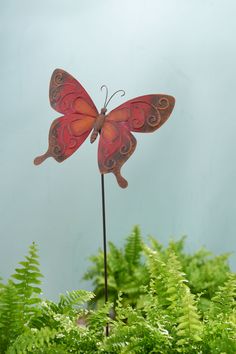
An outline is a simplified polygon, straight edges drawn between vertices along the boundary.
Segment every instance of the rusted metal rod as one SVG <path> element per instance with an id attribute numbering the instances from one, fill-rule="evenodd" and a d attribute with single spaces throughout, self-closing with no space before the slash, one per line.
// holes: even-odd
<path id="1" fill-rule="evenodd" d="M 105 202 L 105 193 L 104 178 L 104 174 L 101 174 L 101 179 L 102 199 L 102 210 L 103 230 L 103 241 L 104 261 L 104 293 L 105 303 L 107 303 L 108 299 L 108 281 L 107 262 L 107 250 L 106 231 L 106 221 Z M 107 323 L 106 328 L 106 336 L 110 335 L 109 334 L 109 328 Z"/>

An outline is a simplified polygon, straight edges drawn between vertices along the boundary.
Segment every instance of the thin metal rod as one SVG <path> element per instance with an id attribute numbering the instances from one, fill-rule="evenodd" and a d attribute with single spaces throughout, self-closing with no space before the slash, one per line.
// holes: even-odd
<path id="1" fill-rule="evenodd" d="M 104 291 L 105 303 L 107 303 L 108 299 L 108 281 L 107 262 L 107 250 L 106 231 L 106 222 L 105 203 L 105 193 L 104 180 L 104 176 L 105 175 L 101 174 L 101 179 L 102 199 L 102 210 L 103 230 L 103 241 L 104 261 Z M 110 335 L 109 334 L 109 328 L 107 323 L 106 328 L 106 336 Z"/>

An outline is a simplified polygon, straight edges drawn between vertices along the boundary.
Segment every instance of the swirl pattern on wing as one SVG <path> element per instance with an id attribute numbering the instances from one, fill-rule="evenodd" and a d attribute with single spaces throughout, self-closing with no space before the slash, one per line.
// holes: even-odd
<path id="1" fill-rule="evenodd" d="M 125 188 L 128 186 L 128 182 L 122 177 L 120 171 L 122 166 L 128 159 L 134 151 L 136 146 L 136 141 L 135 137 L 131 134 L 128 128 L 123 124 L 118 124 L 115 122 L 105 122 L 101 132 L 98 149 L 98 161 L 100 172 L 103 174 L 111 172 L 115 174 L 118 183 L 120 187 Z"/>
<path id="2" fill-rule="evenodd" d="M 131 131 L 138 132 L 152 132 L 161 127 L 170 115 L 173 109 L 175 101 L 174 97 L 167 95 L 162 95 L 158 94 L 156 95 L 149 95 L 141 96 L 126 102 L 109 113 L 107 120 L 119 123 L 121 122 L 127 126 Z"/>
<path id="3" fill-rule="evenodd" d="M 41 164 L 45 159 L 49 157 L 53 157 L 56 161 L 61 162 L 68 158 L 70 156 L 77 150 L 87 137 L 91 130 L 94 123 L 94 118 L 78 114 L 71 114 L 55 119 L 52 124 L 49 133 L 49 145 L 48 149 L 46 153 L 36 158 L 33 162 L 37 165 Z"/>
<path id="4" fill-rule="evenodd" d="M 49 92 L 49 97 L 51 106 L 57 111 L 63 114 L 78 113 L 93 116 L 91 117 L 96 117 L 98 113 L 97 109 L 92 100 L 86 91 L 78 81 L 65 71 L 60 69 L 56 69 L 53 73 L 51 78 Z"/>

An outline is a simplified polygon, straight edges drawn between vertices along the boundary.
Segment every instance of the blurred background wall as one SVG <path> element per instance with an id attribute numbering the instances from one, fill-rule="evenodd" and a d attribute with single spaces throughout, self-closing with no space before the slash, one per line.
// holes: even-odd
<path id="1" fill-rule="evenodd" d="M 33 158 L 46 150 L 48 130 L 53 119 L 60 115 L 49 106 L 48 95 L 48 85 L 52 71 L 57 67 L 65 69 L 78 79 L 90 94 L 98 108 L 102 107 L 105 97 L 100 91 L 101 84 L 107 84 L 112 92 L 123 87 L 126 92 L 125 98 L 117 98 L 109 105 L 110 109 L 133 97 L 150 93 L 164 93 L 176 96 L 176 106 L 170 119 L 161 129 L 152 134 L 136 134 L 138 145 L 135 153 L 123 168 L 124 175 L 130 183 L 126 191 L 119 188 L 113 175 L 105 175 L 108 239 L 120 245 L 135 223 L 140 225 L 144 236 L 152 234 L 166 245 L 171 236 L 176 237 L 187 234 L 187 251 L 194 251 L 203 245 L 217 254 L 236 250 L 235 184 L 236 176 L 235 149 L 236 120 L 235 115 L 236 57 L 235 20 L 236 2 L 232 0 L 147 0 L 100 0 L 39 0 L 2 0 L 0 15 L 1 54 L 0 59 L 1 83 L 0 87 L 1 107 L 0 129 L 1 165 L 0 231 L 1 235 L 0 262 L 1 277 L 9 277 L 33 240 L 39 244 L 42 271 L 45 276 L 43 285 L 44 295 L 55 299 L 59 293 L 78 288 L 91 288 L 81 278 L 89 263 L 87 258 L 102 245 L 101 201 L 100 178 L 97 165 L 97 143 L 91 145 L 88 141 L 69 159 L 62 164 L 50 159 L 38 168 L 33 165 Z M 231 257 L 231 266 L 236 269 L 236 254 Z"/>

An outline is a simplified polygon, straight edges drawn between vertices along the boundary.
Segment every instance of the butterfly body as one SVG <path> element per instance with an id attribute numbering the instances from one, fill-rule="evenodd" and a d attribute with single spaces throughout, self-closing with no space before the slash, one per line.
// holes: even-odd
<path id="1" fill-rule="evenodd" d="M 106 113 L 107 109 L 105 107 L 101 109 L 101 113 L 97 116 L 93 127 L 93 131 L 90 138 L 90 142 L 93 143 L 96 139 L 98 135 L 101 131 L 105 121 L 106 117 Z"/>
<path id="2" fill-rule="evenodd" d="M 91 98 L 79 82 L 62 69 L 56 69 L 53 73 L 50 83 L 49 96 L 51 105 L 57 112 L 64 114 L 52 122 L 49 134 L 49 147 L 45 154 L 37 157 L 34 161 L 37 166 L 49 157 L 53 157 L 56 161 L 61 162 L 71 156 L 82 144 L 92 131 L 90 142 L 93 143 L 99 134 L 98 155 L 98 164 L 100 172 L 103 174 L 112 172 L 116 177 L 118 183 L 122 188 L 126 188 L 128 183 L 121 175 L 120 170 L 123 165 L 134 152 L 137 143 L 135 138 L 131 132 L 148 133 L 153 132 L 162 126 L 171 114 L 175 103 L 174 97 L 163 94 L 153 94 L 137 97 L 122 104 L 107 114 L 106 103 L 99 113 Z"/>

